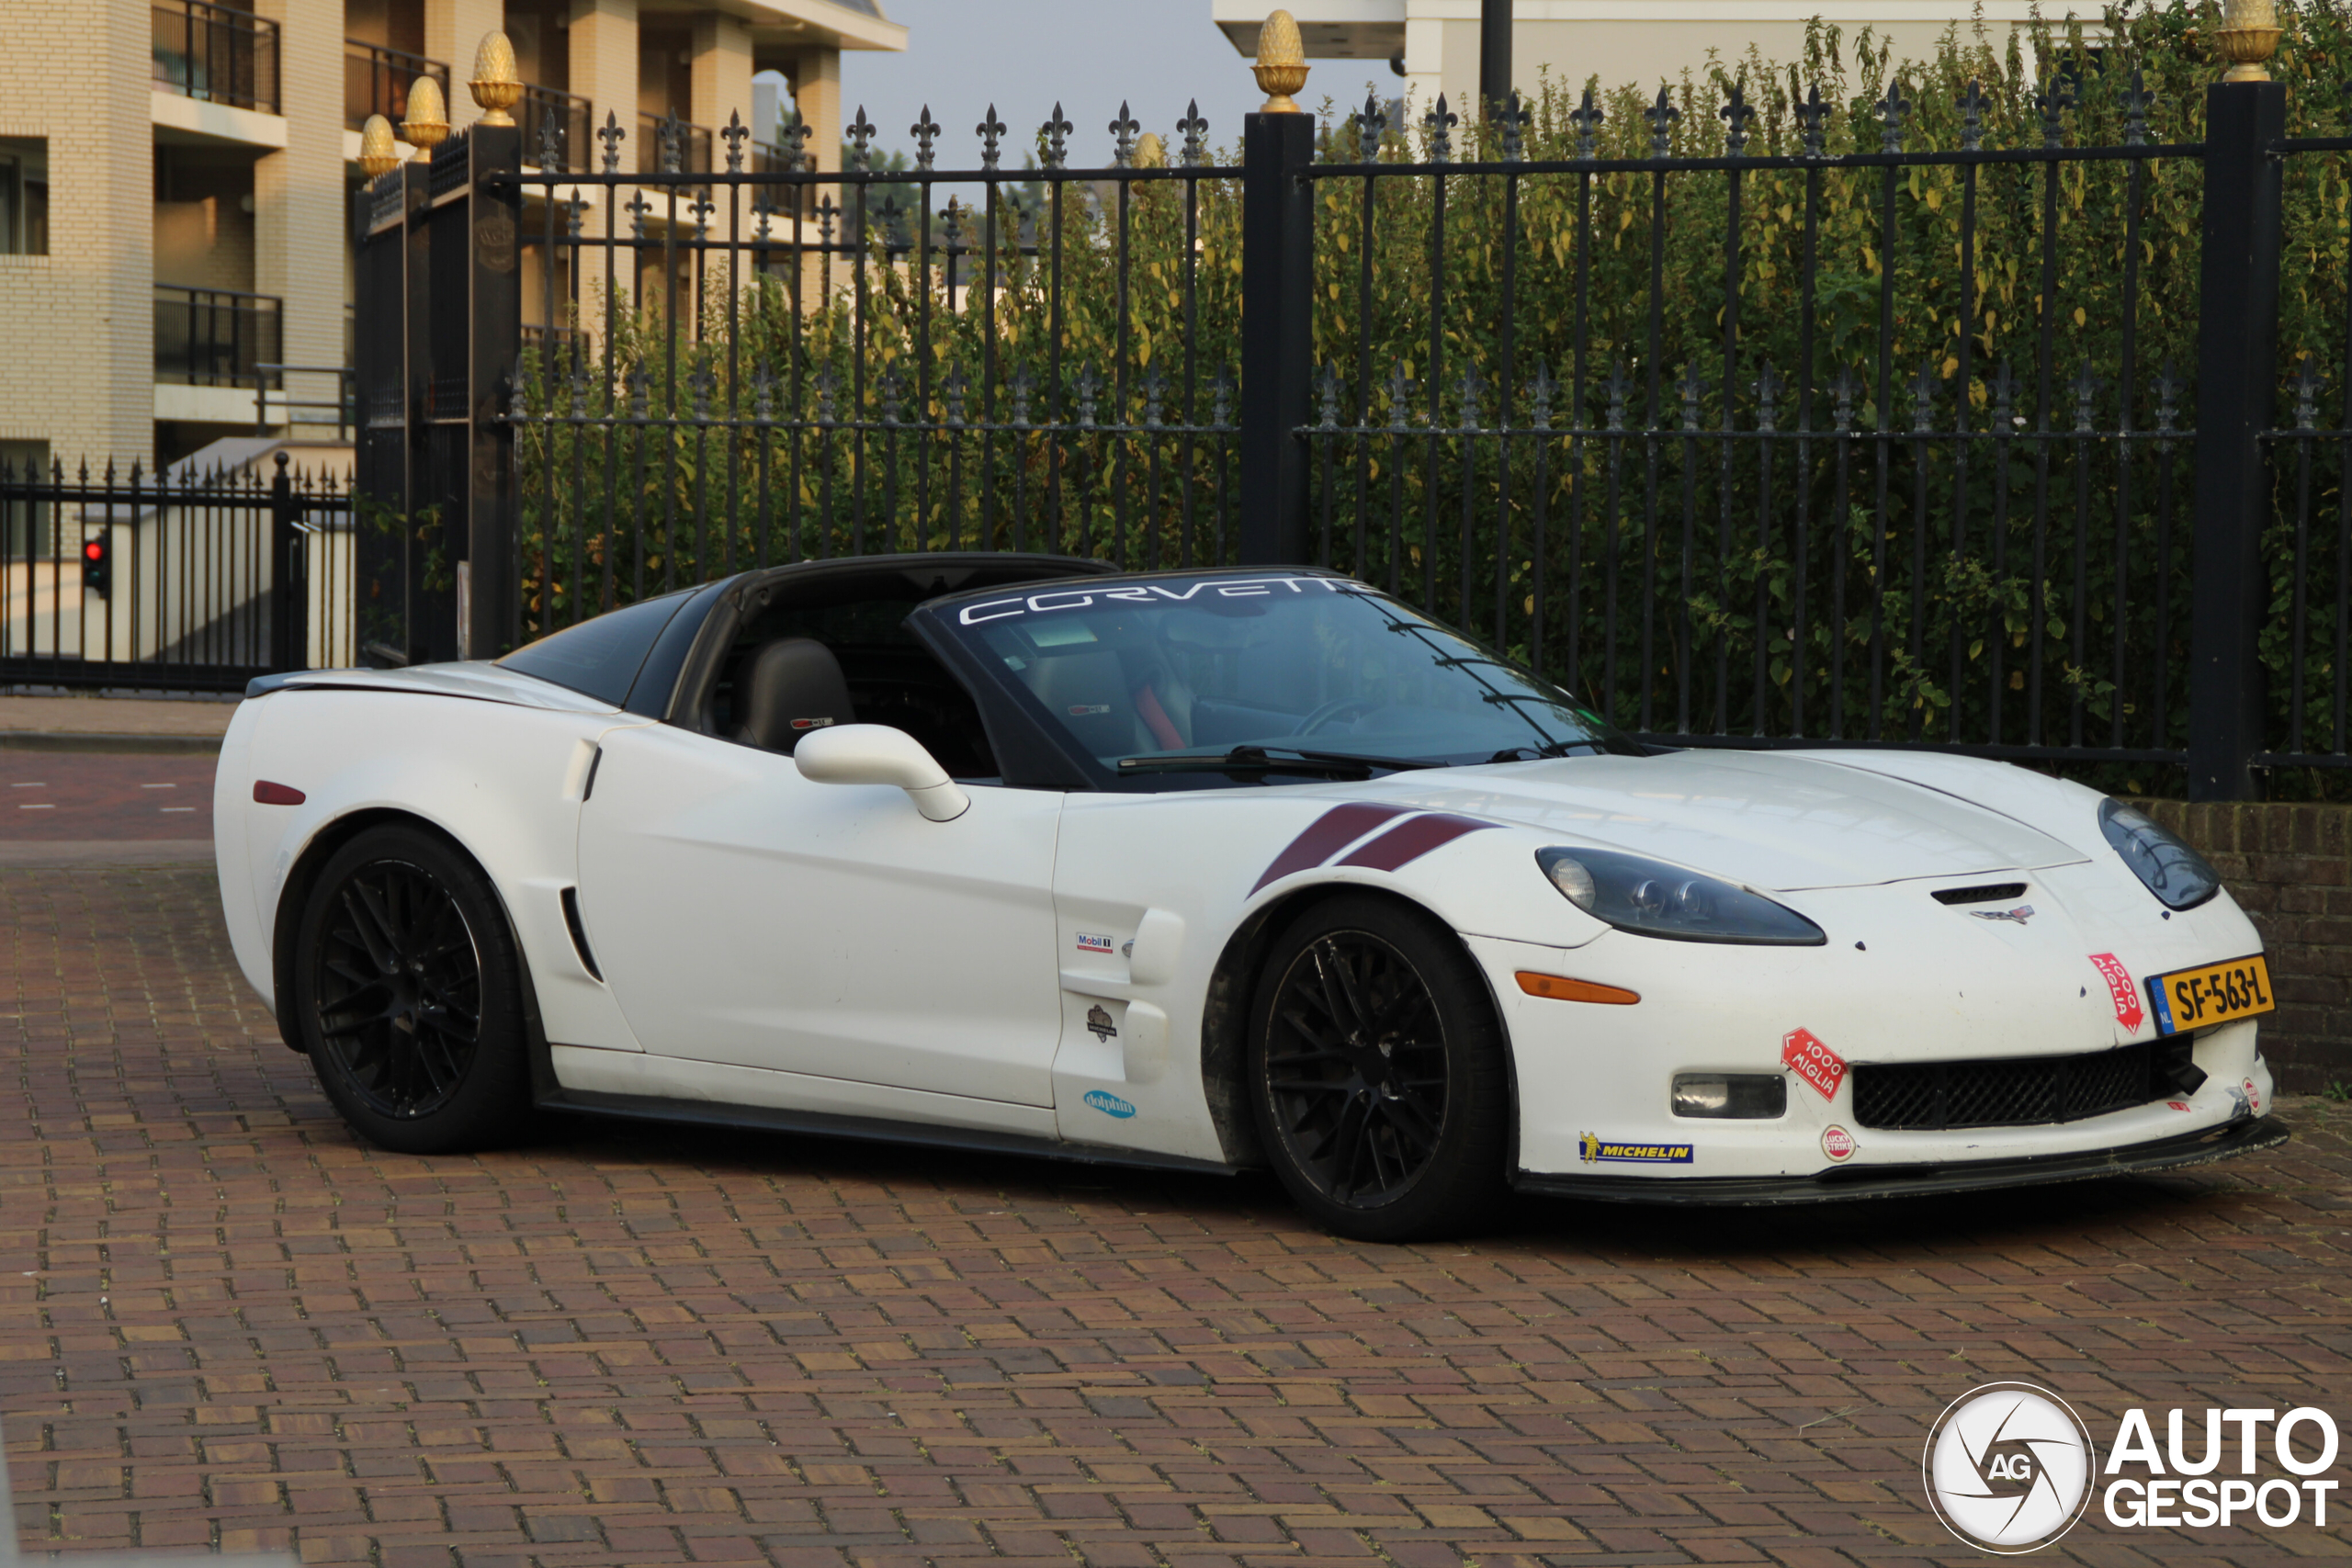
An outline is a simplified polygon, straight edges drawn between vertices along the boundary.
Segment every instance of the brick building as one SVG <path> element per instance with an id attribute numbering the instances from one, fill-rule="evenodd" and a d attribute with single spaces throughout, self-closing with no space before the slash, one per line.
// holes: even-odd
<path id="1" fill-rule="evenodd" d="M 401 119 L 410 81 L 427 73 L 447 83 L 450 121 L 460 130 L 480 115 L 464 86 L 481 38 L 503 28 L 529 92 L 518 113 L 530 148 L 544 118 L 565 130 L 567 160 L 583 168 L 608 112 L 630 133 L 624 159 L 650 156 L 655 121 L 671 114 L 690 124 L 688 158 L 707 158 L 714 130 L 738 113 L 762 141 L 774 135 L 774 93 L 755 93 L 754 73 L 781 72 L 795 94 L 821 167 L 838 155 L 842 51 L 904 48 L 907 35 L 875 0 L 8 0 L 0 6 L 0 312 L 12 349 L 0 362 L 0 458 L 170 462 L 225 435 L 255 432 L 257 380 L 281 384 L 264 423 L 282 434 L 289 419 L 325 418 L 351 350 L 350 197 L 358 182 L 358 128 L 371 111 Z M 271 378 L 261 364 L 318 367 Z"/>

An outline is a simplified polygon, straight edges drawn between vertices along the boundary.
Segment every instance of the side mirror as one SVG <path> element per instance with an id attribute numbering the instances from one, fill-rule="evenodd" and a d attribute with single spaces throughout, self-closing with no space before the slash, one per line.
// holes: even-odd
<path id="1" fill-rule="evenodd" d="M 791 754 L 801 774 L 813 782 L 842 784 L 890 785 L 905 790 L 924 818 L 943 822 L 959 818 L 969 807 L 969 796 L 956 784 L 922 744 L 902 730 L 881 725 L 854 724 L 823 728 L 802 736 Z"/>

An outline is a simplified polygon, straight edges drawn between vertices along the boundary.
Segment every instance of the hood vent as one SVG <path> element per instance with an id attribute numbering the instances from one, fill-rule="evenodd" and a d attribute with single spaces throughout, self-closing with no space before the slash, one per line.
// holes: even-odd
<path id="1" fill-rule="evenodd" d="M 2028 891 L 2026 883 L 2010 883 L 1935 890 L 1931 896 L 1939 903 L 1948 906 L 2006 901 L 2021 897 Z"/>

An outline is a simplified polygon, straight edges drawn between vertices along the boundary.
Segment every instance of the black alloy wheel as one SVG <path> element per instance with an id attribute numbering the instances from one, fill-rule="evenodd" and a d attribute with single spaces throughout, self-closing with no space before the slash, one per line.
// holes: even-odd
<path id="1" fill-rule="evenodd" d="M 445 841 L 419 829 L 393 827 L 366 831 L 334 854 L 313 887 L 297 941 L 297 1024 L 322 1085 L 349 1122 L 373 1142 L 402 1152 L 433 1153 L 479 1147 L 513 1130 L 522 1107 L 526 1059 L 523 1047 L 518 961 L 503 914 L 480 871 Z"/>
<path id="2" fill-rule="evenodd" d="M 1455 941 L 1423 917 L 1387 900 L 1352 896 L 1311 909 L 1280 939 L 1261 978 L 1251 1036 L 1252 1099 L 1263 1143 L 1285 1185 L 1317 1224 L 1359 1239 L 1393 1241 L 1458 1229 L 1477 1219 L 1500 1185 L 1508 1111 L 1501 1039 L 1481 981 Z"/>

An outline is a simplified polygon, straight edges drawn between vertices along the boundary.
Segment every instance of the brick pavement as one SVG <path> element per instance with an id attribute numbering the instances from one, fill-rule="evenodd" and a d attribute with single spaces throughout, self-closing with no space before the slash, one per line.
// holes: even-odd
<path id="1" fill-rule="evenodd" d="M 293 1546 L 311 1563 L 766 1563 L 1453 1564 L 1972 1562 L 1919 1504 L 1919 1439 L 1938 1409 L 1973 1383 L 2017 1376 L 2061 1390 L 2106 1438 L 2124 1405 L 2316 1404 L 2352 1414 L 2344 1262 L 2352 1241 L 2352 1108 L 2290 1100 L 2299 1141 L 2279 1153 L 2172 1179 L 1806 1212 L 1698 1214 L 1520 1203 L 1476 1243 L 1390 1250 L 1335 1241 L 1299 1225 L 1269 1185 L 578 1120 L 485 1158 L 402 1159 L 356 1145 L 229 968 L 208 871 L 0 871 L 0 1085 L 24 1106 L 26 1133 L 0 1137 L 0 1411 L 27 1547 Z M 2341 1504 L 2324 1531 L 2118 1531 L 2093 1515 L 2044 1560 L 2265 1562 L 2347 1555 Z"/>

